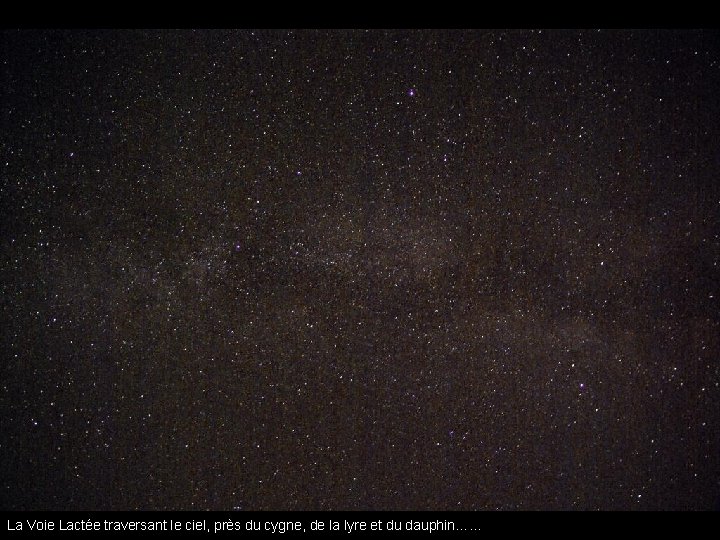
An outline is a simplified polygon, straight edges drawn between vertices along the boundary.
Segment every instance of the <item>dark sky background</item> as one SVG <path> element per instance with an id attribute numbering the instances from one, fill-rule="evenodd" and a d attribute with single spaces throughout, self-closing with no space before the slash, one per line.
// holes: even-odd
<path id="1" fill-rule="evenodd" d="M 720 35 L 717 31 L 4 31 L 0 35 L 0 297 L 2 508 L 24 509 L 713 509 L 720 500 L 720 145 Z"/>

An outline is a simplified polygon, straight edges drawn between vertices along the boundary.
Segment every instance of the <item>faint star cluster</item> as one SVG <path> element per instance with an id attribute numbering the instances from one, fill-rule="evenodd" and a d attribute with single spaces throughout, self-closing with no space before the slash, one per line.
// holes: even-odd
<path id="1" fill-rule="evenodd" d="M 8 509 L 146 510 L 705 509 L 720 505 L 720 274 L 720 122 L 720 50 L 716 31 L 375 30 L 1 31 L 0 281 L 2 314 L 2 507 Z"/>

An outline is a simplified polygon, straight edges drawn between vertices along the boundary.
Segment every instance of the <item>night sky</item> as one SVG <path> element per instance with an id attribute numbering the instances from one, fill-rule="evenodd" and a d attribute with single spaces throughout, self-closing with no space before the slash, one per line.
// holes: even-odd
<path id="1" fill-rule="evenodd" d="M 2 509 L 479 509 L 714 509 L 720 500 L 720 35 L 715 31 L 386 31 L 4 31 L 0 32 L 0 298 Z"/>

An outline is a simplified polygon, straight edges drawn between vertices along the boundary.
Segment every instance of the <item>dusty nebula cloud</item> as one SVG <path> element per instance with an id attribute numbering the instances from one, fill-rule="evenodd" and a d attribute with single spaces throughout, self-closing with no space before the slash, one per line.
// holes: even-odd
<path id="1" fill-rule="evenodd" d="M 0 33 L 2 70 L 0 150 L 0 294 L 2 370 L 2 508 L 22 509 L 713 509 L 720 499 L 719 231 L 720 42 L 716 31 L 9 31 Z"/>

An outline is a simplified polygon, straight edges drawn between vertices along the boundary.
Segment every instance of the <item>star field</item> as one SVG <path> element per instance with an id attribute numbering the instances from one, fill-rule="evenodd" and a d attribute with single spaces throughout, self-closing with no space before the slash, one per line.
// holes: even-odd
<path id="1" fill-rule="evenodd" d="M 2 507 L 6 509 L 213 509 L 713 509 L 720 505 L 720 181 L 720 40 L 714 31 L 447 31 L 425 30 L 380 31 L 5 31 L 1 31 L 0 296 Z"/>

